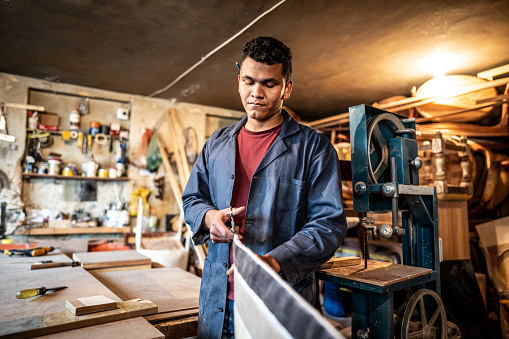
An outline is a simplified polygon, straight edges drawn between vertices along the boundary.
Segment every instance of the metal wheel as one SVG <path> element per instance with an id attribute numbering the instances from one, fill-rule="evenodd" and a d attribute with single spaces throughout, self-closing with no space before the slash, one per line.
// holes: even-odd
<path id="1" fill-rule="evenodd" d="M 405 339 L 416 338 L 432 339 L 436 338 L 445 339 L 447 335 L 447 321 L 445 308 L 439 296 L 435 291 L 427 289 L 421 289 L 412 295 L 406 309 L 402 320 L 401 337 Z M 427 303 L 425 305 L 425 296 Z"/>
<path id="2" fill-rule="evenodd" d="M 390 139 L 396 137 L 396 131 L 399 130 L 405 129 L 405 127 L 401 121 L 395 115 L 388 113 L 383 113 L 375 117 L 369 122 L 367 130 L 368 158 L 368 165 L 369 183 L 376 184 L 384 172 L 389 166 L 389 149 Z M 373 165 L 376 164 L 376 169 L 373 171 Z"/>

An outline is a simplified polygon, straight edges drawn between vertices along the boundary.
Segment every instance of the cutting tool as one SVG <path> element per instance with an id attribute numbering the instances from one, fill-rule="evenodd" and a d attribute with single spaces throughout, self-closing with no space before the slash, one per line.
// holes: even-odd
<path id="1" fill-rule="evenodd" d="M 232 206 L 229 207 L 230 214 L 231 230 L 234 235 L 236 234 L 236 230 L 233 214 Z"/>
<path id="2" fill-rule="evenodd" d="M 51 291 L 56 291 L 67 288 L 67 286 L 62 286 L 58 287 L 52 288 L 47 288 L 43 287 L 37 288 L 27 289 L 17 292 L 16 297 L 18 299 L 24 299 L 33 297 L 39 295 L 44 295 L 46 292 Z"/>

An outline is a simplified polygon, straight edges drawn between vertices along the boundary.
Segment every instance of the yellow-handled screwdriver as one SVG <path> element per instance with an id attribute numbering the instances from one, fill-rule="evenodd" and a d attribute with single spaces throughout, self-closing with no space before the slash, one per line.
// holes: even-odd
<path id="1" fill-rule="evenodd" d="M 46 292 L 51 291 L 57 291 L 68 287 L 66 286 L 59 286 L 61 287 L 51 288 L 47 288 L 43 287 L 37 288 L 27 289 L 17 292 L 16 297 L 18 299 L 24 299 L 34 297 L 40 295 L 44 295 Z"/>
<path id="2" fill-rule="evenodd" d="M 54 250 L 54 247 L 38 247 L 34 248 L 21 250 L 19 249 L 8 250 L 4 250 L 4 254 L 10 256 L 14 255 L 27 256 L 41 256 L 46 254 Z"/>

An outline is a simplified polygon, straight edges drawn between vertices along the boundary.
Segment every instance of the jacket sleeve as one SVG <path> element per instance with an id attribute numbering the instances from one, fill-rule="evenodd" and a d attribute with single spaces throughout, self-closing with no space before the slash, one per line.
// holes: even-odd
<path id="1" fill-rule="evenodd" d="M 210 234 L 202 228 L 202 222 L 207 211 L 215 208 L 212 202 L 209 184 L 209 173 L 207 163 L 208 143 L 206 143 L 196 161 L 194 165 L 182 197 L 185 222 L 190 226 L 193 233 L 193 240 L 196 245 L 201 245 L 209 239 Z"/>
<path id="2" fill-rule="evenodd" d="M 291 239 L 272 250 L 268 253 L 278 262 L 285 277 L 294 286 L 313 272 L 322 264 L 331 258 L 339 247 L 346 233 L 347 226 L 342 201 L 342 191 L 338 157 L 336 152 L 326 137 L 322 135 L 320 144 L 321 146 L 312 152 L 319 155 L 311 157 L 309 173 L 306 181 L 310 184 L 307 194 L 306 217 L 306 223 Z"/>

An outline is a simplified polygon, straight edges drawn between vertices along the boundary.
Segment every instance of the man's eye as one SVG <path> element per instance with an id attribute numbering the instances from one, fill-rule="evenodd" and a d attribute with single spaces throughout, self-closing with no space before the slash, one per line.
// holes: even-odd
<path id="1" fill-rule="evenodd" d="M 272 88 L 276 85 L 273 83 L 268 83 L 267 82 L 266 87 L 271 88 Z"/>
<path id="2" fill-rule="evenodd" d="M 247 85 L 251 85 L 255 82 L 247 80 L 246 80 L 243 82 Z"/>

